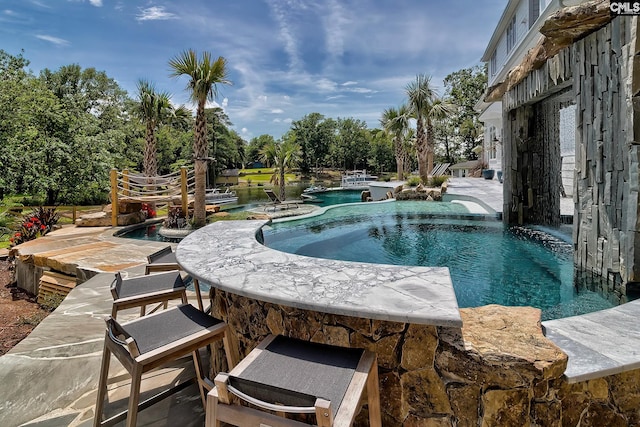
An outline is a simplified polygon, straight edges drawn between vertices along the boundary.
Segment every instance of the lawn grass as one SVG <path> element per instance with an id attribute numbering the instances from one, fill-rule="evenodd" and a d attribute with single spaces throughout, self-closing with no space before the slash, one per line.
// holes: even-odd
<path id="1" fill-rule="evenodd" d="M 274 172 L 274 168 L 258 168 L 256 169 L 242 169 L 240 172 L 239 182 L 249 184 L 262 184 L 269 183 Z M 295 181 L 297 178 L 295 174 L 291 173 L 287 173 L 285 176 L 285 181 L 288 182 Z"/>

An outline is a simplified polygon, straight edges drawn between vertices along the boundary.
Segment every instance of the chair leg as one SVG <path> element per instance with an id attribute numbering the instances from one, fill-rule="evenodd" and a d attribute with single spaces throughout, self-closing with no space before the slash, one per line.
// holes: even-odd
<path id="1" fill-rule="evenodd" d="M 141 366 L 135 365 L 131 374 L 131 385 L 127 418 L 126 427 L 135 427 L 137 422 L 138 408 L 140 397 L 142 370 Z"/>
<path id="2" fill-rule="evenodd" d="M 204 309 L 202 299 L 201 292 L 198 279 L 194 278 L 193 277 L 193 281 L 195 290 L 197 297 L 197 301 L 199 310 L 204 312 Z"/>
<path id="3" fill-rule="evenodd" d="M 371 427 L 382 427 L 381 418 L 379 383 L 378 372 L 377 357 L 373 362 L 371 366 L 367 380 L 367 386 L 366 384 L 368 401 L 369 421 Z"/>
<path id="4" fill-rule="evenodd" d="M 104 407 L 104 402 L 107 392 L 107 384 L 111 353 L 106 343 L 109 337 L 105 335 L 105 341 L 101 365 L 95 410 L 94 419 L 94 427 L 101 426 Z"/>
<path id="5" fill-rule="evenodd" d="M 221 423 L 218 419 L 218 393 L 215 387 L 208 393 L 206 408 L 205 423 L 205 427 L 221 427 Z"/>
<path id="6" fill-rule="evenodd" d="M 239 359 L 239 354 L 237 354 L 237 347 L 232 346 L 230 340 L 229 332 L 227 326 L 227 330 L 224 332 L 223 339 L 223 345 L 228 365 L 227 371 L 230 372 L 234 368 L 237 363 Z"/>
<path id="7" fill-rule="evenodd" d="M 206 402 L 206 398 L 205 387 L 206 383 L 204 381 L 205 375 L 198 349 L 192 352 L 195 374 L 197 378 L 197 382 L 203 406 L 206 410 L 207 405 Z"/>

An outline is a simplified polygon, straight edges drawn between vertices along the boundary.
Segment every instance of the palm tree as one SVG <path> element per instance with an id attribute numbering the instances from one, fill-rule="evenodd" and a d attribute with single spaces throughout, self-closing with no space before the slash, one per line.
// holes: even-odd
<path id="1" fill-rule="evenodd" d="M 148 81 L 141 79 L 137 83 L 138 95 L 138 102 L 134 110 L 136 115 L 145 126 L 146 130 L 143 164 L 143 174 L 146 176 L 156 176 L 158 167 L 157 158 L 157 144 L 155 132 L 162 123 L 168 120 L 173 113 L 169 94 L 165 92 L 157 92 L 153 84 Z"/>
<path id="2" fill-rule="evenodd" d="M 214 61 L 209 52 L 203 52 L 200 60 L 194 50 L 187 50 L 168 62 L 172 70 L 171 77 L 178 77 L 186 74 L 190 79 L 186 87 L 190 92 L 190 97 L 197 105 L 194 138 L 195 177 L 194 224 L 197 228 L 206 224 L 205 202 L 207 159 L 208 161 L 208 148 L 206 130 L 205 105 L 208 100 L 214 101 L 218 95 L 217 84 L 230 84 L 227 74 L 226 59 L 220 56 Z"/>
<path id="3" fill-rule="evenodd" d="M 437 93 L 430 83 L 431 77 L 424 74 L 418 74 L 414 82 L 409 83 L 405 89 L 407 95 L 409 99 L 409 108 L 412 117 L 416 119 L 416 148 L 418 159 L 419 174 L 422 181 L 427 184 L 429 174 L 433 168 L 435 139 L 433 124 L 434 120 L 438 120 L 447 116 L 452 110 L 452 106 L 444 102 L 439 98 Z"/>
<path id="4" fill-rule="evenodd" d="M 279 189 L 279 196 L 280 200 L 285 200 L 285 173 L 297 166 L 301 159 L 301 147 L 291 139 L 286 139 L 282 142 L 269 141 L 261 151 L 261 158 L 270 166 L 274 167 L 274 173 L 270 180 L 274 185 L 278 185 Z"/>
<path id="5" fill-rule="evenodd" d="M 397 169 L 397 175 L 399 180 L 404 180 L 404 169 L 406 153 L 404 143 L 409 127 L 409 120 L 410 118 L 407 106 L 404 104 L 397 109 L 392 107 L 384 110 L 380 123 L 386 133 L 392 136 L 393 140 Z"/>

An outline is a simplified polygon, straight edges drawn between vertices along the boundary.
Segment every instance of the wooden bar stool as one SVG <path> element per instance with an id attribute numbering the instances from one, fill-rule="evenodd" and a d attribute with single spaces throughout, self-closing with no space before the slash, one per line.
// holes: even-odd
<path id="1" fill-rule="evenodd" d="M 182 270 L 181 266 L 178 264 L 175 253 L 173 251 L 171 246 L 168 246 L 160 250 L 147 256 L 148 263 L 145 267 L 145 275 L 148 275 L 152 273 L 176 270 Z M 193 277 L 194 287 L 197 298 L 198 306 L 202 312 L 204 308 L 202 300 L 201 291 L 198 280 Z"/>
<path id="2" fill-rule="evenodd" d="M 181 299 L 182 303 L 187 303 L 186 287 L 182 278 L 179 272 L 167 272 L 144 276 L 123 279 L 120 272 L 116 273 L 110 288 L 114 300 L 112 308 L 112 317 L 115 319 L 119 310 L 123 310 L 129 308 L 140 307 L 140 316 L 146 315 L 146 305 L 158 303 L 166 309 L 168 305 L 168 301 L 175 299 Z M 151 310 L 151 314 L 159 308 L 159 306 Z"/>
<path id="3" fill-rule="evenodd" d="M 281 336 L 272 336 L 267 338 L 229 373 L 221 373 L 216 376 L 214 389 L 209 392 L 207 399 L 206 427 L 219 427 L 222 422 L 244 427 L 255 426 L 289 427 L 309 425 L 278 416 L 272 413 L 315 413 L 317 426 L 351 426 L 360 408 L 360 401 L 366 389 L 370 426 L 381 427 L 381 422 L 376 354 L 362 349 L 352 349 L 302 341 Z M 235 398 L 247 403 L 253 407 L 231 404 Z"/>
<path id="4" fill-rule="evenodd" d="M 181 270 L 181 268 L 177 261 L 175 254 L 170 245 L 160 250 L 147 256 L 148 263 L 145 267 L 145 274 L 147 275 L 152 273 L 175 270 Z"/>
<path id="5" fill-rule="evenodd" d="M 206 314 L 189 304 L 184 304 L 122 324 L 111 318 L 106 319 L 107 324 L 94 421 L 94 426 L 109 426 L 126 419 L 126 426 L 131 427 L 136 425 L 138 411 L 144 409 L 187 386 L 194 381 L 184 382 L 144 401 L 139 404 L 142 375 L 147 372 L 191 353 L 193 360 L 198 385 L 203 405 L 206 405 L 206 391 L 211 390 L 214 385 L 205 375 L 200 358 L 199 349 L 219 340 L 223 341 L 227 362 L 231 368 L 234 364 L 227 334 L 227 324 Z M 111 353 L 115 356 L 131 376 L 131 387 L 129 396 L 128 409 L 105 420 L 102 420 L 107 387 Z"/>

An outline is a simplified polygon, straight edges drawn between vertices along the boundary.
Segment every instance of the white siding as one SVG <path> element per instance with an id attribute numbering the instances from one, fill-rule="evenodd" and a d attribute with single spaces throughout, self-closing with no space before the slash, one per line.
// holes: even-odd
<path id="1" fill-rule="evenodd" d="M 499 82 L 495 80 L 497 76 L 509 60 L 512 54 L 518 50 L 518 47 L 529 31 L 529 0 L 520 0 L 515 10 L 515 21 L 516 43 L 513 49 L 507 52 L 507 31 L 506 27 L 500 36 L 496 46 L 496 70 L 489 68 L 489 87 Z M 540 0 L 540 14 L 542 15 L 544 10 L 548 7 L 552 0 Z M 512 15 L 506 18 L 507 23 L 511 22 Z M 511 66 L 515 65 L 513 60 Z M 520 58 L 513 58 L 519 61 Z M 538 31 L 533 29 L 531 31 Z M 522 54 L 526 53 L 525 50 Z"/>

